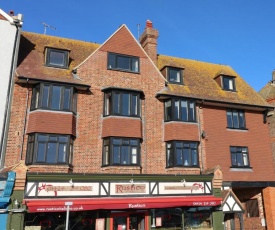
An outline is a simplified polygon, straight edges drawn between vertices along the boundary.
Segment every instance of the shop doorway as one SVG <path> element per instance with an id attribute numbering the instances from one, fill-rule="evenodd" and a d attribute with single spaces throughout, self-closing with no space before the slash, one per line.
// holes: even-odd
<path id="1" fill-rule="evenodd" d="M 147 217 L 146 212 L 134 212 L 136 213 L 130 212 L 123 212 L 119 213 L 113 213 L 111 216 L 111 226 L 110 230 L 147 230 L 147 224 L 146 226 L 147 221 Z"/>

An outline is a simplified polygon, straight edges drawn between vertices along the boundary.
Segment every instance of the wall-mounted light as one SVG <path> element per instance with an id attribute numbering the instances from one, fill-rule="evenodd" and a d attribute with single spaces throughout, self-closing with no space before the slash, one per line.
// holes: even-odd
<path id="1" fill-rule="evenodd" d="M 71 180 L 70 178 L 69 183 L 71 186 L 72 188 L 74 185 L 74 183 L 72 179 Z"/>
<path id="2" fill-rule="evenodd" d="M 183 180 L 182 178 L 181 183 L 183 183 L 184 188 L 186 186 L 186 182 L 184 178 Z"/>
<path id="3" fill-rule="evenodd" d="M 134 180 L 132 179 L 131 178 L 129 182 L 132 184 L 134 183 Z"/>
<path id="4" fill-rule="evenodd" d="M 20 204 L 16 198 L 14 201 L 15 208 L 16 206 L 17 210 L 20 206 Z"/>
<path id="5" fill-rule="evenodd" d="M 203 130 L 202 129 L 201 136 L 203 139 L 207 137 L 205 136 L 207 136 L 205 131 Z"/>

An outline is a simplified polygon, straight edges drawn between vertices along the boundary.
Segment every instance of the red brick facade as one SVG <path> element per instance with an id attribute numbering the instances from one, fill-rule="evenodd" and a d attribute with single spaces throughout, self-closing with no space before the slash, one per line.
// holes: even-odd
<path id="1" fill-rule="evenodd" d="M 258 219 L 245 218 L 245 226 L 249 226 L 253 221 L 253 226 L 260 226 L 265 217 L 269 226 L 273 224 L 270 215 L 272 205 L 270 196 L 272 189 L 266 188 L 266 182 L 274 182 L 275 175 L 268 130 L 268 123 L 264 123 L 264 116 L 267 106 L 258 96 L 240 77 L 235 78 L 239 92 L 226 92 L 221 89 L 221 82 L 215 80 L 218 68 L 219 72 L 228 67 L 197 62 L 193 63 L 181 61 L 176 58 L 166 63 L 156 55 L 156 48 L 158 32 L 148 26 L 141 38 L 140 46 L 126 26 L 122 26 L 98 49 L 94 49 L 88 58 L 79 60 L 78 65 L 71 69 L 73 73 L 67 70 L 62 71 L 58 70 L 60 84 L 64 84 L 66 78 L 70 78 L 69 84 L 78 88 L 77 95 L 77 113 L 40 110 L 30 111 L 31 95 L 33 85 L 25 84 L 16 84 L 14 93 L 8 145 L 5 164 L 8 167 L 26 159 L 28 134 L 32 133 L 65 134 L 71 135 L 74 140 L 73 151 L 73 160 L 72 165 L 28 164 L 28 172 L 62 174 L 70 173 L 80 175 L 95 174 L 117 175 L 121 174 L 134 175 L 171 175 L 171 179 L 176 175 L 188 175 L 197 178 L 214 173 L 213 169 L 217 169 L 213 184 L 219 195 L 221 187 L 231 187 L 243 204 L 248 200 L 253 198 L 262 199 L 261 192 L 263 191 L 264 210 L 260 202 L 261 213 Z M 109 137 L 136 138 L 140 139 L 140 164 L 127 166 L 119 165 L 103 165 L 103 139 Z M 140 92 L 142 96 L 140 102 L 140 117 L 114 116 L 105 116 L 104 111 L 104 89 L 109 87 L 121 90 Z M 166 141 L 190 141 L 198 143 L 198 165 L 194 167 L 167 167 Z M 196 102 L 196 122 L 164 121 L 164 101 L 172 97 L 192 99 Z M 108 53 L 115 53 L 139 58 L 139 72 L 113 70 L 108 67 Z M 230 146 L 248 147 L 249 167 L 237 168 L 232 167 L 230 152 Z M 227 119 L 226 112 L 228 108 L 232 109 L 242 109 L 245 115 L 246 129 L 231 129 L 227 127 Z M 170 64 L 184 71 L 184 84 L 169 84 L 159 70 Z M 208 91 L 201 86 L 205 83 L 214 88 Z M 43 62 L 33 69 L 45 68 Z M 234 77 L 238 75 L 230 68 L 229 73 Z M 78 89 L 81 82 L 87 89 Z M 26 58 L 21 67 L 27 69 L 23 64 L 29 60 Z M 43 81 L 50 78 L 43 75 Z M 40 83 L 35 78 L 34 83 Z M 213 71 L 214 75 L 208 76 Z"/>

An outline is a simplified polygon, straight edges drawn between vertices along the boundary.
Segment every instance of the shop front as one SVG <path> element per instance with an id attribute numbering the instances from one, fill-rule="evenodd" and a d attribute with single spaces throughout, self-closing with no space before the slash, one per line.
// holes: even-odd
<path id="1" fill-rule="evenodd" d="M 138 178 L 130 179 L 126 176 L 121 176 L 119 181 L 116 177 L 109 176 L 107 181 L 105 175 L 105 181 L 91 181 L 96 179 L 91 177 L 89 182 L 80 182 L 78 178 L 71 179 L 66 182 L 52 182 L 45 180 L 48 177 L 44 177 L 45 182 L 37 181 L 30 181 L 34 178 L 29 177 L 26 188 L 24 201 L 27 211 L 25 218 L 25 229 L 49 229 L 60 230 L 65 228 L 67 223 L 69 229 L 124 230 L 170 229 L 215 229 L 215 219 L 212 213 L 218 211 L 221 206 L 221 197 L 214 196 L 211 181 L 208 177 L 206 181 L 191 181 L 191 178 L 180 182 L 169 180 L 165 176 L 158 181 L 148 181 L 148 178 L 139 176 Z"/>

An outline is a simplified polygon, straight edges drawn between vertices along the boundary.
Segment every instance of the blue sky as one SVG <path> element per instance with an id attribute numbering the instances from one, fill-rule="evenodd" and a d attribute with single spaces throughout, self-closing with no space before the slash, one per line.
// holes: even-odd
<path id="1" fill-rule="evenodd" d="M 180 0 L 77 0 L 1 0 L 0 8 L 7 12 L 13 10 L 15 14 L 22 13 L 24 17 L 23 30 L 38 33 L 44 33 L 44 27 L 41 22 L 44 22 L 56 28 L 56 30 L 48 28 L 46 34 L 57 36 L 93 42 L 102 43 L 122 24 L 126 24 L 135 37 L 142 33 L 147 19 L 152 20 L 154 28 L 159 29 L 158 53 L 173 56 L 220 64 L 225 64 L 234 68 L 257 92 L 272 79 L 271 75 L 275 65 L 275 0 L 269 0 Z"/>

